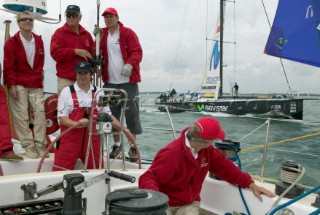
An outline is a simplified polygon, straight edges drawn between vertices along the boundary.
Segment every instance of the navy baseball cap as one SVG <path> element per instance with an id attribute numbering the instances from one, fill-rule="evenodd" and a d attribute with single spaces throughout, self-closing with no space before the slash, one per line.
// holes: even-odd
<path id="1" fill-rule="evenodd" d="M 82 62 L 78 62 L 76 65 L 75 71 L 76 73 L 79 72 L 86 72 L 88 73 L 92 71 L 92 67 L 90 63 L 86 61 L 80 61 Z"/>
<path id="2" fill-rule="evenodd" d="M 80 13 L 80 7 L 76 5 L 68 5 L 66 10 L 65 13 Z"/>

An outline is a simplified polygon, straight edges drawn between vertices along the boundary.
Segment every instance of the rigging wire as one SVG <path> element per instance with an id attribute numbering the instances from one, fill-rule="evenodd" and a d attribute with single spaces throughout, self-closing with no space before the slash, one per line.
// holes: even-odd
<path id="1" fill-rule="evenodd" d="M 184 11 L 182 27 L 182 31 L 180 33 L 178 41 L 179 41 L 177 50 L 177 54 L 175 58 L 172 72 L 170 81 L 169 90 L 172 89 L 174 73 L 175 73 L 178 62 L 179 57 L 181 52 L 181 48 L 182 40 L 184 33 L 186 25 L 188 12 L 189 7 L 190 3 L 190 0 L 188 0 L 185 8 Z"/>
<path id="2" fill-rule="evenodd" d="M 280 56 L 279 58 L 280 62 L 283 72 L 285 76 L 286 81 L 291 95 L 292 97 L 293 99 L 294 97 L 294 95 L 289 82 L 286 72 L 283 62 L 282 58 Z M 266 9 L 264 2 L 264 0 L 261 0 L 262 5 L 266 16 L 267 20 L 270 30 L 270 32 L 272 28 L 270 20 L 267 12 Z M 272 37 L 273 41 L 275 41 L 274 38 L 273 39 Z"/>
<path id="3" fill-rule="evenodd" d="M 232 37 L 233 35 L 232 41 L 228 41 L 224 40 L 223 42 L 224 44 L 227 43 L 232 44 L 234 45 L 233 54 L 233 82 L 235 82 L 236 63 L 236 26 L 236 12 L 235 1 L 231 0 L 233 1 L 226 1 L 233 3 L 233 22 L 230 26 L 233 24 L 233 28 L 229 28 L 231 32 Z M 227 76 L 229 81 L 229 88 L 231 91 L 230 93 L 232 93 L 232 88 L 233 86 L 232 82 L 232 78 L 230 78 L 230 74 L 229 74 L 228 70 L 224 70 L 224 73 L 228 75 Z M 228 58 L 225 55 L 226 51 L 223 52 L 224 56 L 223 57 L 225 65 L 224 67 L 227 67 L 228 64 L 226 59 Z M 226 26 L 226 25 L 227 24 L 223 25 Z M 225 48 L 224 50 L 226 50 Z"/>
<path id="4" fill-rule="evenodd" d="M 237 36 L 236 31 L 237 33 L 236 18 L 236 6 L 235 6 L 236 4 L 234 0 L 234 46 L 235 44 L 234 53 L 234 69 L 233 67 L 234 71 L 234 83 L 236 79 L 235 77 L 236 71 L 236 66 L 237 60 L 236 62 L 237 56 L 237 45 L 236 47 Z"/>

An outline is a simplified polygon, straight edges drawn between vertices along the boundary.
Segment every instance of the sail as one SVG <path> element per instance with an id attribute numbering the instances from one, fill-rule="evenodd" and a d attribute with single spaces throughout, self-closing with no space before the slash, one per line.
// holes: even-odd
<path id="1" fill-rule="evenodd" d="M 220 58 L 221 55 L 220 50 L 220 40 L 219 42 L 221 29 L 220 22 L 220 14 L 219 12 L 215 25 L 215 29 L 213 38 L 214 42 L 212 46 L 211 51 L 209 58 L 205 76 L 204 76 L 199 93 L 201 93 L 203 97 L 209 97 L 217 99 L 218 97 L 219 90 L 220 84 L 220 70 L 219 72 Z M 225 8 L 225 2 L 223 2 L 223 11 Z"/>
<path id="2" fill-rule="evenodd" d="M 279 0 L 279 2 L 272 28 L 265 48 L 265 53 L 269 55 L 283 58 L 314 66 L 320 66 L 320 27 L 319 23 L 320 19 L 320 0 Z"/>

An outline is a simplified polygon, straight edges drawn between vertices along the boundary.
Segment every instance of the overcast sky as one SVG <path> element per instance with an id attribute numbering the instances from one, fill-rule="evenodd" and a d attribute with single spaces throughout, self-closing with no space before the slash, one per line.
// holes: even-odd
<path id="1" fill-rule="evenodd" d="M 219 0 L 209 0 L 208 17 L 206 19 L 207 9 L 207 0 L 101 0 L 100 15 L 106 7 L 115 7 L 118 11 L 122 23 L 136 32 L 140 40 L 144 54 L 141 66 L 142 81 L 139 86 L 141 92 L 163 91 L 169 88 L 171 80 L 174 88 L 179 92 L 194 91 L 199 87 L 206 67 L 206 49 L 210 48 L 206 43 L 206 37 L 212 38 L 213 32 L 213 25 L 218 14 Z M 290 91 L 279 61 L 280 59 L 262 54 L 270 31 L 261 1 L 240 0 L 235 3 L 227 3 L 225 27 L 225 40 L 232 41 L 236 40 L 236 46 L 229 43 L 225 45 L 224 62 L 227 66 L 224 75 L 224 92 L 230 92 L 230 88 L 235 80 L 240 87 L 238 91 L 248 93 L 277 93 Z M 50 55 L 49 48 L 51 37 L 55 30 L 65 23 L 64 11 L 69 4 L 76 4 L 80 6 L 83 15 L 81 23 L 91 33 L 96 21 L 97 8 L 95 0 L 62 0 L 61 6 L 62 22 L 57 25 L 50 25 L 36 21 L 34 25 L 35 33 L 42 35 L 46 51 L 45 74 L 45 91 L 56 92 L 55 64 Z M 285 69 L 292 90 L 302 93 L 309 92 L 320 93 L 320 72 L 318 68 L 284 60 Z M 60 12 L 58 0 L 47 0 L 48 17 L 57 18 Z M 12 20 L 11 29 L 11 35 L 18 31 L 14 15 L 0 11 L 0 20 Z M 278 0 L 269 0 L 265 2 L 270 21 L 273 20 Z M 2 24 L 0 35 L 0 45 L 3 46 L 4 36 L 4 24 Z M 100 16 L 100 26 L 104 27 L 104 19 Z M 3 59 L 3 49 L 0 53 L 1 63 Z M 236 10 L 234 15 L 234 4 Z M 234 30 L 234 19 L 236 27 Z"/>

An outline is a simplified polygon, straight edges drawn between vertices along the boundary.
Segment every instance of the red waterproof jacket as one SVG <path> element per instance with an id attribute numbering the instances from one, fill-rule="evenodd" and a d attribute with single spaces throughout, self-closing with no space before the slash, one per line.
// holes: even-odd
<path id="1" fill-rule="evenodd" d="M 7 40 L 4 47 L 4 71 L 3 69 L 4 76 L 4 80 L 9 89 L 13 85 L 20 85 L 27 88 L 43 88 L 43 84 L 44 74 L 43 75 L 44 59 L 45 55 L 43 42 L 41 36 L 32 33 L 35 40 L 35 48 L 34 65 L 32 69 L 27 60 L 26 53 L 18 31 L 15 35 Z"/>
<path id="2" fill-rule="evenodd" d="M 82 49 L 86 50 L 92 54 L 93 54 L 93 50 L 94 44 L 91 34 L 84 28 L 79 24 L 79 34 L 75 33 L 69 26 L 67 23 L 61 27 L 56 30 L 51 39 L 50 50 L 51 57 L 56 61 L 56 67 L 57 73 L 55 74 L 59 77 L 75 81 L 76 79 L 75 68 L 77 62 L 85 60 L 84 58 L 80 57 L 75 54 L 75 49 Z"/>
<path id="3" fill-rule="evenodd" d="M 2 85 L 0 85 L 0 156 L 1 156 L 12 153 L 13 151 L 13 144 L 11 140 L 11 134 L 9 117 L 9 113 L 4 89 Z"/>
<path id="4" fill-rule="evenodd" d="M 129 83 L 136 83 L 141 82 L 140 69 L 140 63 L 142 59 L 143 52 L 138 38 L 135 32 L 131 29 L 123 26 L 122 22 L 118 22 L 119 26 L 120 36 L 119 40 L 120 48 L 124 62 L 129 64 L 133 67 L 131 75 L 129 78 Z M 104 59 L 104 63 L 102 69 L 102 78 L 104 83 L 108 83 L 109 79 L 108 74 L 108 56 L 107 47 L 108 29 L 103 27 L 103 31 L 100 44 L 100 48 Z"/>
<path id="5" fill-rule="evenodd" d="M 253 181 L 249 175 L 243 172 L 220 152 L 212 146 L 201 150 L 198 153 L 198 157 L 196 160 L 185 143 L 185 134 L 187 128 L 183 130 L 183 131 L 181 136 L 159 151 L 154 159 L 152 164 L 149 169 L 139 179 L 139 188 L 156 190 L 165 193 L 169 198 L 169 205 L 172 207 L 180 206 L 191 203 L 194 201 L 200 201 L 200 194 L 203 183 L 208 172 L 209 171 L 224 180 L 230 183 L 239 185 L 244 188 L 247 188 Z"/>

